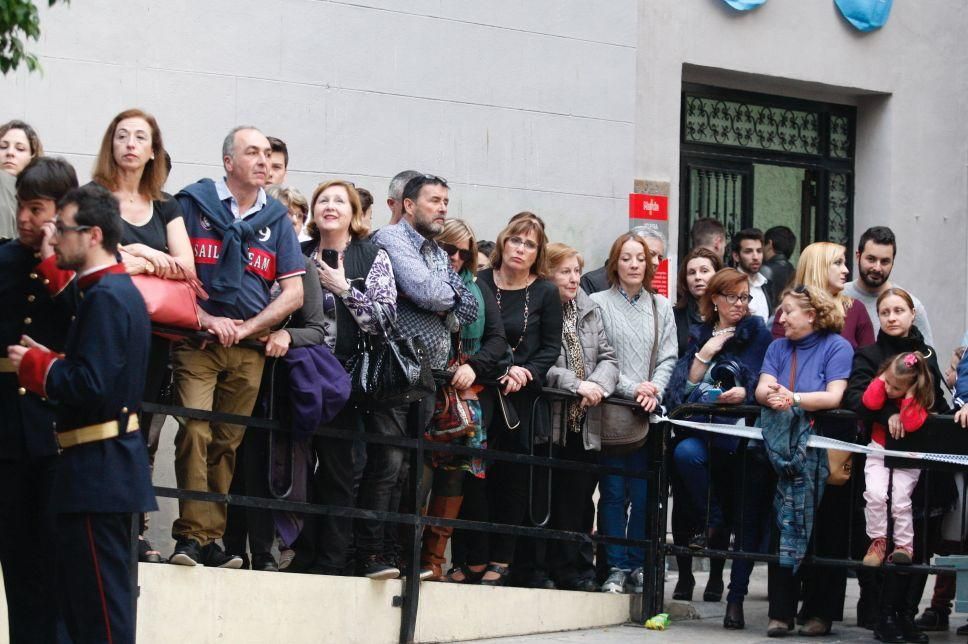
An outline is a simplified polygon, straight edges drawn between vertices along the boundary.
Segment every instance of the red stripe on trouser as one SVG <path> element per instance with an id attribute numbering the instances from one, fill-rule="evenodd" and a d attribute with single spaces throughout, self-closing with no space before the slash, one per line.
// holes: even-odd
<path id="1" fill-rule="evenodd" d="M 106 598 L 100 572 L 89 515 L 85 515 L 85 521 L 89 542 L 90 549 L 95 573 L 105 626 L 105 630 L 108 644 L 113 642 Z"/>

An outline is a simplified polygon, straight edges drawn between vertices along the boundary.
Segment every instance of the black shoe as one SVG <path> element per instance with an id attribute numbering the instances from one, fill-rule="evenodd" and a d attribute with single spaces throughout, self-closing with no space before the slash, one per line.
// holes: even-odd
<path id="1" fill-rule="evenodd" d="M 856 606 L 857 622 L 857 627 L 869 630 L 873 630 L 877 623 L 878 617 L 878 611 L 876 598 L 873 593 L 869 592 L 865 593 L 862 589 L 861 594 Z M 874 601 L 870 601 L 872 597 Z"/>
<path id="2" fill-rule="evenodd" d="M 680 577 L 676 584 L 672 597 L 675 600 L 691 602 L 695 586 L 695 579 L 691 574 L 687 577 L 683 577 L 680 571 Z"/>
<path id="3" fill-rule="evenodd" d="M 920 630 L 931 632 L 949 630 L 949 615 L 934 608 L 928 607 L 922 613 L 919 617 L 915 619 L 915 624 Z"/>
<path id="4" fill-rule="evenodd" d="M 873 630 L 873 635 L 876 640 L 881 642 L 898 644 L 906 641 L 893 615 L 882 615 L 879 619 Z"/>
<path id="5" fill-rule="evenodd" d="M 487 570 L 473 571 L 467 565 L 453 566 L 447 573 L 445 577 L 446 581 L 451 583 L 472 584 L 478 584 Z M 455 579 L 454 575 L 459 572 L 464 577 L 461 579 Z"/>
<path id="6" fill-rule="evenodd" d="M 400 569 L 386 562 L 378 555 L 368 555 L 358 565 L 359 574 L 373 580 L 385 580 L 400 578 Z"/>
<path id="7" fill-rule="evenodd" d="M 956 634 L 959 636 L 963 636 L 968 635 L 968 624 L 966 624 L 956 629 Z"/>
<path id="8" fill-rule="evenodd" d="M 487 580 L 482 578 L 479 583 L 483 586 L 504 586 L 510 573 L 509 568 L 494 564 L 489 564 L 485 570 L 485 574 L 488 572 L 494 572 L 500 576 L 496 579 Z"/>
<path id="9" fill-rule="evenodd" d="M 227 554 L 215 543 L 213 542 L 202 548 L 202 562 L 206 567 L 210 567 L 230 569 L 238 569 L 242 567 L 243 560 L 241 556 Z"/>
<path id="10" fill-rule="evenodd" d="M 905 642 L 917 644 L 927 644 L 930 638 L 923 632 L 919 630 L 915 624 L 913 615 L 904 611 L 898 613 L 896 620 Z"/>
<path id="11" fill-rule="evenodd" d="M 555 590 L 557 587 L 554 582 L 550 578 L 546 577 L 534 577 L 530 582 L 530 587 L 534 589 L 538 589 Z"/>
<path id="12" fill-rule="evenodd" d="M 270 553 L 261 553 L 252 555 L 252 570 L 271 572 L 279 572 L 278 564 Z"/>
<path id="13" fill-rule="evenodd" d="M 193 539 L 178 539 L 172 556 L 169 560 L 169 563 L 178 565 L 189 566 L 195 566 L 202 562 L 202 557 L 201 548 L 199 542 Z"/>
<path id="14" fill-rule="evenodd" d="M 717 602 L 721 601 L 724 588 L 724 583 L 722 578 L 715 578 L 711 577 L 707 582 L 703 595 L 703 600 L 706 602 Z"/>
<path id="15" fill-rule="evenodd" d="M 692 536 L 689 540 L 688 544 L 688 548 L 695 550 L 701 550 L 707 548 L 708 544 L 707 534 L 701 532 Z"/>
<path id="16" fill-rule="evenodd" d="M 726 613 L 724 619 L 723 625 L 725 629 L 734 630 L 740 630 L 745 628 L 745 623 L 743 607 L 743 602 L 727 602 Z"/>
<path id="17" fill-rule="evenodd" d="M 165 563 L 166 561 L 157 550 L 153 548 L 148 540 L 140 535 L 138 543 L 138 561 L 145 563 Z"/>

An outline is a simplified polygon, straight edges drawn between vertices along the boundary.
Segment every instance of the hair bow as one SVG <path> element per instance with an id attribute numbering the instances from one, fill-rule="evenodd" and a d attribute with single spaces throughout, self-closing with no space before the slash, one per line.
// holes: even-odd
<path id="1" fill-rule="evenodd" d="M 907 368 L 912 368 L 916 365 L 918 360 L 917 356 L 913 353 L 909 353 L 904 356 L 903 362 Z"/>

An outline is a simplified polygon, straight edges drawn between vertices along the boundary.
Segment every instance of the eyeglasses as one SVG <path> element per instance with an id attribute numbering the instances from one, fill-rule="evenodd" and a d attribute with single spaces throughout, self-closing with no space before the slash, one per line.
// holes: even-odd
<path id="1" fill-rule="evenodd" d="M 721 294 L 721 296 L 725 298 L 727 302 L 731 305 L 735 304 L 739 302 L 743 304 L 747 304 L 752 301 L 752 296 L 744 293 L 739 295 L 735 294 Z"/>
<path id="2" fill-rule="evenodd" d="M 538 244 L 533 241 L 517 236 L 512 236 L 505 241 L 514 247 L 523 247 L 530 251 L 536 251 L 538 248 Z"/>
<path id="3" fill-rule="evenodd" d="M 446 252 L 448 256 L 452 256 L 456 253 L 463 262 L 470 262 L 472 258 L 472 254 L 470 250 L 466 249 L 461 249 L 456 246 L 455 245 L 443 242 L 438 242 L 438 246 Z"/>
<path id="4" fill-rule="evenodd" d="M 91 229 L 94 226 L 87 225 L 67 226 L 58 220 L 54 225 L 56 236 L 63 236 L 67 232 L 83 232 Z"/>
<path id="5" fill-rule="evenodd" d="M 799 284 L 793 289 L 793 293 L 800 295 L 806 295 L 807 297 L 811 297 L 808 289 L 804 284 Z"/>

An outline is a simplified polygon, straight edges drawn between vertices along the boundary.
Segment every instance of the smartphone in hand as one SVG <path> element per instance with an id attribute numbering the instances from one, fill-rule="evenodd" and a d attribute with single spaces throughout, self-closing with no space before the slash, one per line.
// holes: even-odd
<path id="1" fill-rule="evenodd" d="M 723 392 L 720 388 L 712 388 L 703 393 L 703 398 L 704 402 L 708 402 L 713 403 L 717 401 Z"/>
<path id="2" fill-rule="evenodd" d="M 338 268 L 339 252 L 336 250 L 328 249 L 324 249 L 321 251 L 321 255 L 323 262 L 332 268 Z"/>

